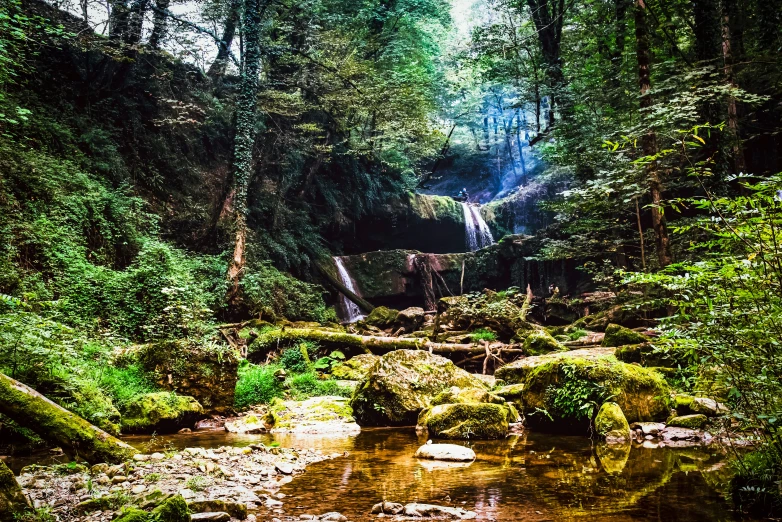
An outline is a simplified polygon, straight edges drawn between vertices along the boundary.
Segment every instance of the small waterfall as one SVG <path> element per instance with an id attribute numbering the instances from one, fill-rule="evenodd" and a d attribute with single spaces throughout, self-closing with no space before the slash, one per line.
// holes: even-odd
<path id="1" fill-rule="evenodd" d="M 365 317 L 360 308 L 353 302 L 340 293 L 340 300 L 342 308 L 345 313 L 345 318 L 347 322 L 352 323 L 360 320 Z M 342 284 L 349 290 L 358 295 L 358 293 L 352 279 L 341 258 L 335 256 L 334 259 Z"/>
<path id="2" fill-rule="evenodd" d="M 478 208 L 473 206 L 463 201 L 461 204 L 463 208 L 465 223 L 466 244 L 470 251 L 474 251 L 489 246 L 494 243 L 493 237 L 489 228 L 485 221 L 482 217 Z"/>

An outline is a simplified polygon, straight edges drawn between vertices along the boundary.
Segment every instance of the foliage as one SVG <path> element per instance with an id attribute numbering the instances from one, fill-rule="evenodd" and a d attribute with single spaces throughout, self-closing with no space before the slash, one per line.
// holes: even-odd
<path id="1" fill-rule="evenodd" d="M 303 400 L 310 397 L 330 395 L 334 396 L 351 397 L 352 389 L 338 384 L 335 380 L 329 379 L 320 379 L 316 373 L 312 372 L 307 372 L 289 377 L 285 383 L 288 388 L 293 399 L 298 400 Z"/>
<path id="2" fill-rule="evenodd" d="M 561 419 L 576 421 L 591 420 L 602 404 L 611 398 L 610 393 L 603 384 L 583 378 L 576 366 L 571 364 L 561 364 L 559 370 L 563 375 L 564 379 L 560 384 L 549 386 L 546 391 L 546 403 L 548 415 Z"/>
<path id="3" fill-rule="evenodd" d="M 307 371 L 311 363 L 310 356 L 315 354 L 318 348 L 317 344 L 307 341 L 302 341 L 295 347 L 284 350 L 281 354 L 278 363 L 284 368 L 293 372 L 302 373 Z"/>
<path id="4" fill-rule="evenodd" d="M 285 318 L 292 320 L 316 321 L 322 323 L 336 320 L 336 315 L 334 309 L 326 306 L 323 297 L 324 289 L 319 286 L 303 282 L 272 267 L 267 262 L 252 270 L 243 277 L 240 284 L 243 297 L 252 315 L 274 319 Z"/>
<path id="5" fill-rule="evenodd" d="M 312 369 L 326 373 L 331 373 L 332 368 L 340 364 L 345 361 L 345 354 L 339 350 L 334 350 L 328 355 L 320 358 L 313 364 Z"/>
<path id="6" fill-rule="evenodd" d="M 485 341 L 491 342 L 496 341 L 497 337 L 496 333 L 486 329 L 479 329 L 471 333 L 471 338 L 474 342 L 479 343 Z"/>
<path id="7" fill-rule="evenodd" d="M 277 365 L 255 365 L 247 363 L 239 368 L 239 378 L 236 385 L 235 394 L 235 407 L 240 410 L 256 404 L 269 404 L 273 399 L 284 395 L 284 388 L 281 381 L 274 374 L 282 367 Z"/>

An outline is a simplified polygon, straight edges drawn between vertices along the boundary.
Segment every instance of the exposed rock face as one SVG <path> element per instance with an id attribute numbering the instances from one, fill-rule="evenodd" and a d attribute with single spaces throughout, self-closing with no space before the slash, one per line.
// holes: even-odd
<path id="1" fill-rule="evenodd" d="M 162 389 L 193 397 L 201 404 L 206 412 L 223 414 L 232 411 L 234 403 L 234 392 L 238 376 L 239 355 L 235 350 L 199 344 L 185 340 L 175 340 L 149 344 L 138 347 L 135 353 L 144 369 L 152 373 L 157 383 Z"/>
<path id="2" fill-rule="evenodd" d="M 159 392 L 140 395 L 129 402 L 125 408 L 125 414 L 122 420 L 122 430 L 129 433 L 146 432 L 175 432 L 184 427 L 190 427 L 204 415 L 204 408 L 192 397 L 166 392 Z"/>
<path id="3" fill-rule="evenodd" d="M 369 354 L 360 354 L 332 368 L 331 374 L 333 378 L 344 380 L 354 380 L 359 381 L 365 378 L 370 370 L 379 360 L 380 356 Z"/>
<path id="4" fill-rule="evenodd" d="M 544 409 L 553 417 L 555 422 L 572 420 L 572 412 L 562 408 L 558 403 L 556 395 L 560 395 L 568 402 L 573 390 L 579 390 L 579 395 L 590 395 L 585 400 L 600 403 L 610 396 L 618 405 L 629 422 L 662 420 L 669 414 L 670 388 L 658 372 L 634 365 L 619 362 L 611 354 L 611 348 L 592 350 L 579 350 L 525 358 L 500 368 L 496 373 L 497 377 L 511 383 L 521 383 L 525 385 L 522 402 L 525 413 Z M 577 413 L 580 404 L 573 404 Z"/>
<path id="5" fill-rule="evenodd" d="M 645 343 L 648 339 L 643 335 L 620 325 L 616 324 L 609 324 L 605 330 L 605 336 L 602 343 L 603 346 L 612 347 L 616 347 L 626 345 L 631 345 Z"/>
<path id="6" fill-rule="evenodd" d="M 461 404 L 442 404 L 423 410 L 419 416 L 417 429 L 427 430 L 430 436 L 435 438 L 456 439 L 498 439 L 503 438 L 507 435 L 509 427 L 509 409 L 504 405 L 480 403 Z"/>
<path id="7" fill-rule="evenodd" d="M 631 435 L 628 422 L 618 404 L 614 402 L 607 402 L 602 405 L 595 419 L 595 431 L 609 443 L 629 442 Z"/>
<path id="8" fill-rule="evenodd" d="M 475 460 L 476 456 L 472 449 L 458 444 L 435 444 L 427 443 L 419 448 L 414 455 L 415 458 L 462 462 L 469 462 Z"/>
<path id="9" fill-rule="evenodd" d="M 347 403 L 347 399 L 340 397 L 323 396 L 319 397 L 313 397 L 304 401 L 286 401 L 274 400 L 265 419 L 268 428 L 273 432 L 279 432 L 309 434 L 354 434 L 360 432 L 360 427 L 356 424 L 352 414 L 352 409 Z"/>
<path id="10" fill-rule="evenodd" d="M 420 350 L 397 350 L 384 355 L 373 367 L 365 379 L 359 383 L 350 403 L 357 421 L 361 426 L 406 425 L 414 425 L 421 410 L 430 406 L 431 402 L 435 395 L 452 386 L 467 388 L 485 388 L 483 382 L 465 371 L 455 366 L 449 359 Z"/>
<path id="11" fill-rule="evenodd" d="M 28 507 L 28 504 L 20 486 L 16 480 L 13 474 L 3 461 L 0 459 L 0 521 L 5 522 L 11 522 L 15 520 L 14 513 L 20 513 Z"/>

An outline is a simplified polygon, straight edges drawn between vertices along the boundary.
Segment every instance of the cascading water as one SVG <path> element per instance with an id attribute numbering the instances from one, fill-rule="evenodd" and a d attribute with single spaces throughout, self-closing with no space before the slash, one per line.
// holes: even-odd
<path id="1" fill-rule="evenodd" d="M 340 292 L 340 301 L 346 316 L 345 318 L 347 322 L 352 323 L 360 320 L 365 317 L 361 312 L 360 308 L 353 302 L 342 294 Z M 358 293 L 353 283 L 353 281 L 342 260 L 340 257 L 334 257 L 339 276 L 343 285 L 349 290 L 358 295 Z"/>
<path id="2" fill-rule="evenodd" d="M 489 246 L 494 243 L 493 237 L 489 228 L 485 221 L 482 217 L 478 208 L 473 206 L 463 201 L 461 204 L 463 208 L 465 223 L 465 228 L 466 244 L 470 251 L 474 251 Z"/>

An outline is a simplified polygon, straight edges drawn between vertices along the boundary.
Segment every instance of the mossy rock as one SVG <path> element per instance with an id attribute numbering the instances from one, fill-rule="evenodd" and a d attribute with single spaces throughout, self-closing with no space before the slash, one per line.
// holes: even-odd
<path id="1" fill-rule="evenodd" d="M 333 367 L 331 373 L 332 377 L 336 379 L 347 380 L 361 380 L 365 378 L 370 369 L 376 364 L 381 357 L 373 354 L 361 354 L 351 358 L 348 360 Z"/>
<path id="2" fill-rule="evenodd" d="M 629 424 L 622 410 L 618 404 L 614 402 L 606 402 L 600 408 L 594 422 L 597 434 L 608 442 L 630 441 L 630 431 Z"/>
<path id="3" fill-rule="evenodd" d="M 497 404 L 475 403 L 468 404 L 444 404 L 433 406 L 422 411 L 418 419 L 418 428 L 427 430 L 430 436 L 435 438 L 454 439 L 501 439 L 507 435 L 509 427 L 509 411 L 506 406 Z"/>
<path id="4" fill-rule="evenodd" d="M 566 349 L 564 346 L 548 333 L 542 330 L 540 331 L 533 331 L 527 336 L 524 342 L 523 348 L 528 355 L 539 355 L 556 351 L 562 351 Z"/>
<path id="5" fill-rule="evenodd" d="M 130 506 L 123 507 L 113 522 L 151 522 L 152 520 L 150 513 L 138 508 Z"/>
<path id="6" fill-rule="evenodd" d="M 122 428 L 124 432 L 156 432 L 160 433 L 176 431 L 184 427 L 190 427 L 204 416 L 204 408 L 192 397 L 166 392 L 155 392 L 141 395 L 133 399 L 126 405 L 122 422 Z"/>
<path id="7" fill-rule="evenodd" d="M 12 472 L 7 466 L 4 461 L 0 460 L 0 521 L 5 522 L 10 522 L 16 519 L 15 514 L 20 514 L 29 507 L 21 488 Z"/>
<path id="8" fill-rule="evenodd" d="M 367 324 L 382 329 L 391 328 L 394 324 L 399 313 L 399 311 L 383 306 L 379 306 L 374 309 L 364 321 Z"/>
<path id="9" fill-rule="evenodd" d="M 525 413 L 546 410 L 556 423 L 576 421 L 582 405 L 588 402 L 602 403 L 609 396 L 619 405 L 628 422 L 663 420 L 668 416 L 670 405 L 670 388 L 661 374 L 649 369 L 620 362 L 612 355 L 592 352 L 573 351 L 526 358 L 500 368 L 496 373 L 497 377 L 506 381 L 525 385 L 522 403 Z M 578 395 L 583 404 L 569 403 L 570 396 Z M 543 415 L 529 418 L 544 424 Z"/>
<path id="10" fill-rule="evenodd" d="M 310 397 L 303 401 L 284 401 L 280 399 L 275 399 L 270 406 L 269 410 L 264 419 L 267 428 L 273 431 L 283 432 L 296 431 L 306 431 L 313 426 L 321 425 L 326 423 L 341 424 L 354 424 L 353 410 L 344 397 L 328 396 Z"/>
<path id="11" fill-rule="evenodd" d="M 190 514 L 187 503 L 181 495 L 176 495 L 165 500 L 158 506 L 152 510 L 151 517 L 154 522 L 190 522 Z"/>
<path id="12" fill-rule="evenodd" d="M 693 414 L 691 415 L 679 416 L 671 418 L 667 421 L 668 426 L 693 429 L 700 429 L 709 421 L 705 414 Z"/>
<path id="13" fill-rule="evenodd" d="M 425 312 L 423 308 L 419 307 L 409 307 L 399 312 L 395 318 L 393 327 L 396 329 L 401 328 L 406 332 L 412 332 L 419 329 L 423 325 L 425 318 Z"/>
<path id="14" fill-rule="evenodd" d="M 492 393 L 501 397 L 507 401 L 520 401 L 523 395 L 524 388 L 524 384 L 514 384 L 502 386 L 493 390 Z"/>
<path id="15" fill-rule="evenodd" d="M 432 399 L 441 392 L 453 386 L 464 388 L 489 388 L 480 379 L 457 367 L 447 358 L 421 350 L 397 350 L 383 355 L 357 387 L 350 403 L 357 421 L 361 426 L 414 425 L 421 410 L 430 406 Z"/>
<path id="16" fill-rule="evenodd" d="M 451 404 L 462 403 L 483 403 L 504 404 L 505 400 L 501 397 L 488 391 L 484 388 L 466 388 L 452 387 L 441 392 L 432 399 L 431 405 Z"/>
<path id="17" fill-rule="evenodd" d="M 615 324 L 609 324 L 605 331 L 605 336 L 602 342 L 602 346 L 615 347 L 626 345 L 631 345 L 645 343 L 648 341 L 647 337 L 641 334 L 622 326 Z"/>
<path id="18" fill-rule="evenodd" d="M 688 366 L 689 362 L 684 355 L 676 353 L 674 351 L 658 348 L 647 342 L 640 344 L 617 346 L 615 353 L 616 358 L 622 362 L 642 364 L 642 366 L 660 368 L 676 368 Z"/>

